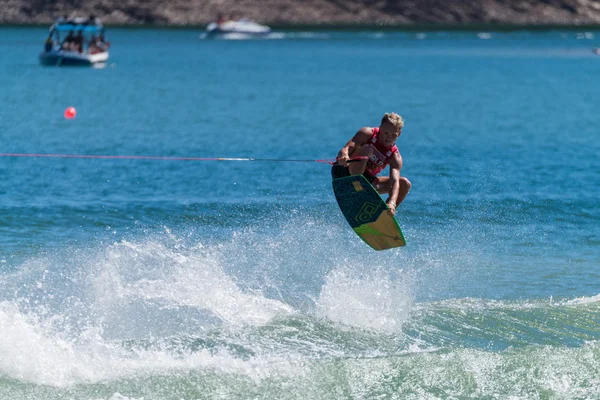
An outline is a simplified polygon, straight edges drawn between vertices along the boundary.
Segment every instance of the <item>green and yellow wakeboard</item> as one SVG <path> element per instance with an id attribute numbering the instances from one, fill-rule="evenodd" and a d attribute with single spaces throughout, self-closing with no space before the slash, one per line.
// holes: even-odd
<path id="1" fill-rule="evenodd" d="M 346 177 L 334 179 L 332 184 L 334 193 L 339 206 L 344 216 L 350 225 L 360 238 L 375 250 L 383 250 L 407 245 L 405 239 L 396 219 L 389 212 L 386 204 L 374 188 L 363 175 L 353 175 Z"/>

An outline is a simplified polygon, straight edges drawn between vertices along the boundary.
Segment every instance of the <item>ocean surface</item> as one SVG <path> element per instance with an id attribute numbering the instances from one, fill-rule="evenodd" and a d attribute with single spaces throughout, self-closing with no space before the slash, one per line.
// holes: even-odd
<path id="1" fill-rule="evenodd" d="M 263 40 L 204 40 L 199 30 L 107 29 L 112 55 L 104 68 L 43 68 L 37 61 L 48 29 L 2 27 L 0 39 L 0 400 L 390 399 L 600 399 L 600 58 L 591 51 L 600 45 L 600 31 L 496 32 L 282 32 Z M 376 253 L 357 237 L 345 221 L 332 194 L 329 164 L 315 161 L 331 158 L 361 126 L 377 126 L 384 112 L 399 112 L 407 122 L 398 143 L 405 164 L 402 172 L 414 185 L 397 216 L 408 246 Z M 278 161 L 227 161 L 148 159 L 129 156 L 274 159 Z M 59 158 L 51 155 L 126 156 L 122 158 Z M 62 112 L 71 105 L 78 110 L 75 119 L 65 119 Z"/>

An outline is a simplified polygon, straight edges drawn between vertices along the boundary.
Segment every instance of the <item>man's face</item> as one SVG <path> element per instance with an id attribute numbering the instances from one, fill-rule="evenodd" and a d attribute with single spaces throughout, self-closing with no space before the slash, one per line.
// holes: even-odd
<path id="1" fill-rule="evenodd" d="M 397 130 L 394 125 L 386 122 L 380 125 L 380 131 L 378 137 L 378 141 L 385 146 L 390 146 L 394 145 L 401 133 L 401 130 Z"/>

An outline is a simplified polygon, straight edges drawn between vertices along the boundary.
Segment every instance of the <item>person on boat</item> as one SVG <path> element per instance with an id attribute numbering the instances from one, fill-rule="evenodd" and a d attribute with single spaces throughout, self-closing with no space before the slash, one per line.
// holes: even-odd
<path id="1" fill-rule="evenodd" d="M 227 19 L 224 14 L 220 13 L 219 13 L 216 21 L 219 26 L 228 21 L 228 17 Z"/>
<path id="2" fill-rule="evenodd" d="M 99 21 L 97 19 L 94 14 L 90 14 L 90 15 L 86 21 L 85 20 L 84 25 L 97 25 Z"/>
<path id="3" fill-rule="evenodd" d="M 72 51 L 75 38 L 73 30 L 72 29 L 62 43 L 61 48 L 66 51 Z"/>
<path id="4" fill-rule="evenodd" d="M 404 123 L 403 117 L 395 113 L 385 113 L 379 127 L 361 127 L 338 153 L 335 163 L 332 167 L 331 173 L 333 179 L 359 174 L 363 175 L 374 187 L 381 194 L 387 193 L 388 197 L 386 201 L 389 210 L 392 215 L 396 214 L 396 209 L 406 197 L 411 188 L 411 183 L 407 178 L 400 175 L 403 161 L 397 146 L 396 142 L 401 134 Z M 380 177 L 376 176 L 389 165 L 389 177 Z M 353 162 L 349 160 L 359 157 L 367 157 Z"/>
<path id="5" fill-rule="evenodd" d="M 80 29 L 74 39 L 72 46 L 73 51 L 76 51 L 81 53 L 83 50 L 84 40 L 83 33 Z"/>
<path id="6" fill-rule="evenodd" d="M 96 40 L 96 44 L 101 53 L 109 50 L 110 45 L 110 42 L 106 41 L 103 30 L 101 30 Z"/>
<path id="7" fill-rule="evenodd" d="M 88 53 L 91 54 L 96 54 L 102 52 L 102 51 L 98 46 L 98 39 L 95 34 L 92 34 L 89 41 L 88 48 Z"/>

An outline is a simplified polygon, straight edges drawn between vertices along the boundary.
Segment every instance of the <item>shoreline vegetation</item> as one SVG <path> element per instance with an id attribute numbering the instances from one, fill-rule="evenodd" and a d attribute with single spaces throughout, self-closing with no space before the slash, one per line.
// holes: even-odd
<path id="1" fill-rule="evenodd" d="M 7 0 L 0 11 L 0 26 L 48 26 L 60 17 L 88 16 L 93 15 L 101 19 L 106 27 L 177 28 L 201 29 L 216 19 L 219 14 L 234 18 L 247 18 L 279 30 L 374 30 L 407 31 L 474 30 L 492 31 L 600 29 L 600 0 L 522 0 L 516 1 L 494 0 L 249 0 L 134 0 L 124 2 L 120 0 L 44 0 L 33 2 L 29 0 Z"/>

